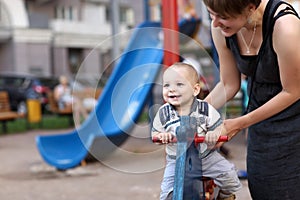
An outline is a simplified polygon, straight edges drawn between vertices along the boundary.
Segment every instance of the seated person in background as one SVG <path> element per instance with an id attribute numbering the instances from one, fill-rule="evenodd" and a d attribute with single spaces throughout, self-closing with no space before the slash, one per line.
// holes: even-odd
<path id="1" fill-rule="evenodd" d="M 71 92 L 71 87 L 70 89 L 68 78 L 64 76 L 60 76 L 59 79 L 60 84 L 55 87 L 54 92 L 54 97 L 58 104 L 58 106 L 60 110 L 70 108 L 72 108 L 72 104 L 73 98 Z"/>
<path id="2" fill-rule="evenodd" d="M 76 124 L 80 124 L 81 122 L 81 117 L 85 118 L 83 119 L 87 118 L 88 114 L 84 107 L 83 106 L 81 101 L 77 98 L 72 95 L 71 87 L 69 86 L 69 82 L 67 77 L 65 76 L 61 76 L 59 79 L 60 84 L 57 85 L 54 90 L 54 97 L 57 102 L 58 102 L 58 106 L 60 110 L 67 109 L 72 109 L 74 114 L 74 120 Z"/>

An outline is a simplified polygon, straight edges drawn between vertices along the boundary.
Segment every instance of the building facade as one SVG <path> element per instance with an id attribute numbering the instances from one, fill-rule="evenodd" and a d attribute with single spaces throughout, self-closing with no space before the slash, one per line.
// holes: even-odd
<path id="1" fill-rule="evenodd" d="M 109 61 L 111 49 L 111 42 L 106 40 L 112 36 L 110 1 L 108 0 L 0 0 L 0 72 L 20 72 L 46 76 L 58 76 L 62 74 L 73 77 L 80 68 L 84 68 L 86 75 L 101 74 Z M 119 32 L 123 32 L 143 21 L 143 1 L 136 1 L 133 5 L 130 0 L 119 0 L 120 20 Z M 120 49 L 126 44 L 121 42 Z"/>
<path id="2" fill-rule="evenodd" d="M 114 60 L 112 57 L 113 45 L 114 40 L 112 27 L 111 12 L 112 1 L 108 0 L 0 0 L 0 73 L 9 72 L 14 72 L 27 73 L 45 76 L 58 76 L 63 74 L 72 77 L 78 75 L 78 70 L 87 77 L 96 76 L 100 76 Z M 123 33 L 130 32 L 131 29 L 145 20 L 145 4 L 148 3 L 147 8 L 151 12 L 149 20 L 160 21 L 161 19 L 160 6 L 161 0 L 117 0 L 119 9 L 119 15 L 118 32 Z M 202 27 L 200 28 L 199 37 L 205 47 L 209 47 L 210 43 L 210 37 L 209 28 L 210 24 L 207 12 L 201 1 L 191 0 L 195 6 L 198 16 L 202 18 Z M 116 43 L 121 52 L 129 40 L 130 34 L 117 34 L 118 42 Z M 94 78 L 99 80 L 99 77 Z"/>

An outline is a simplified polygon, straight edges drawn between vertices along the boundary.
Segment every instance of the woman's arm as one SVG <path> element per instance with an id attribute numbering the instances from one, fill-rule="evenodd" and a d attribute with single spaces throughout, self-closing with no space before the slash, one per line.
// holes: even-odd
<path id="1" fill-rule="evenodd" d="M 213 40 L 217 50 L 219 56 L 220 70 L 220 81 L 205 99 L 209 103 L 217 109 L 221 108 L 228 100 L 232 99 L 239 90 L 240 86 L 241 77 L 236 65 L 236 62 L 232 53 L 227 47 L 225 37 L 221 34 L 220 29 L 215 27 L 211 26 Z"/>
<path id="2" fill-rule="evenodd" d="M 237 133 L 236 132 L 268 118 L 282 111 L 300 99 L 300 86 L 299 88 L 300 79 L 300 23 L 299 19 L 292 15 L 287 15 L 282 17 L 277 20 L 274 27 L 273 38 L 273 46 L 277 56 L 279 66 L 281 83 L 283 88 L 282 91 L 260 107 L 244 116 L 234 119 L 225 121 L 225 127 L 227 132 L 231 132 L 228 137 L 233 136 Z"/>

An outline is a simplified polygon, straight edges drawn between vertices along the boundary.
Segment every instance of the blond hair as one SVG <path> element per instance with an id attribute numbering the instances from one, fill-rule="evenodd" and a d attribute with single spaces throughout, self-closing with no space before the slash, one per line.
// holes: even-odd
<path id="1" fill-rule="evenodd" d="M 175 63 L 165 70 L 172 69 L 182 69 L 187 71 L 188 72 L 187 75 L 189 76 L 190 80 L 193 84 L 195 84 L 199 83 L 199 77 L 197 72 L 195 68 L 191 65 L 186 63 L 181 62 L 177 62 Z"/>
<path id="2" fill-rule="evenodd" d="M 63 83 L 67 83 L 65 84 L 69 83 L 69 81 L 67 77 L 63 75 L 62 74 L 59 78 L 59 82 L 63 84 Z"/>

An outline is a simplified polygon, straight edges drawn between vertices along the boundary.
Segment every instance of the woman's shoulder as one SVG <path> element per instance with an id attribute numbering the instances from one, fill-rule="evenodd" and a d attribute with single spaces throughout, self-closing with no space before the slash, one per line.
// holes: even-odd
<path id="1" fill-rule="evenodd" d="M 281 48 L 288 47 L 294 48 L 294 45 L 298 45 L 300 42 L 300 22 L 299 18 L 295 15 L 291 14 L 286 14 L 276 19 L 274 26 L 273 35 L 274 44 L 274 48 L 280 50 Z M 286 38 L 289 38 L 289 40 L 286 40 Z M 283 41 L 287 41 L 288 42 L 281 42 Z"/>
<path id="2" fill-rule="evenodd" d="M 291 34 L 297 34 L 298 37 L 300 33 L 299 31 L 300 29 L 300 21 L 298 17 L 294 15 L 291 15 L 287 14 L 280 17 L 275 21 L 274 27 L 274 31 L 276 34 L 276 30 L 280 35 Z M 289 38 L 289 37 L 284 36 L 284 37 Z"/>

